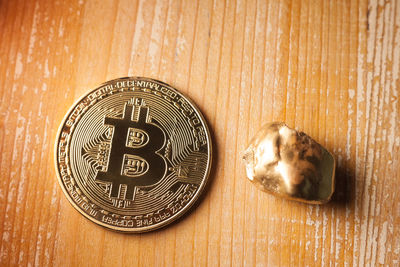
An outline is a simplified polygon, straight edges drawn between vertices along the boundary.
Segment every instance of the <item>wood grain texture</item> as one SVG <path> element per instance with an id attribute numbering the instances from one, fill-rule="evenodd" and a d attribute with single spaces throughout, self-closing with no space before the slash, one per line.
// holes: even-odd
<path id="1" fill-rule="evenodd" d="M 1 0 L 0 8 L 0 265 L 65 266 L 292 266 L 400 266 L 400 261 L 400 106 L 399 97 L 400 79 L 400 1 L 337 1 L 217 0 L 81 1 Z M 151 77 L 169 83 L 194 100 L 206 116 L 214 137 L 214 169 L 210 178 L 210 185 L 198 206 L 180 221 L 162 230 L 140 235 L 127 235 L 110 232 L 86 220 L 67 201 L 57 183 L 54 166 L 53 149 L 57 129 L 67 110 L 79 96 L 107 80 L 130 75 Z M 261 125 L 270 121 L 285 121 L 291 126 L 306 132 L 335 154 L 338 163 L 336 195 L 329 204 L 321 206 L 306 205 L 274 197 L 259 191 L 246 179 L 240 153 Z"/>

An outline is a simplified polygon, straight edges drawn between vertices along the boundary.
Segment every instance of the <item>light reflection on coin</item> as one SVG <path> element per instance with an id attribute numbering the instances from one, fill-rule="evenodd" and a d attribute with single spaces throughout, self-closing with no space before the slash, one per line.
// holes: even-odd
<path id="1" fill-rule="evenodd" d="M 169 85 L 149 78 L 133 77 L 113 80 L 106 83 L 81 98 L 67 114 L 59 129 L 55 146 L 56 168 L 59 182 L 67 198 L 78 211 L 93 222 L 114 230 L 126 232 L 143 232 L 153 230 L 164 226 L 175 220 L 188 210 L 204 189 L 211 166 L 211 139 L 205 120 L 193 103 Z"/>

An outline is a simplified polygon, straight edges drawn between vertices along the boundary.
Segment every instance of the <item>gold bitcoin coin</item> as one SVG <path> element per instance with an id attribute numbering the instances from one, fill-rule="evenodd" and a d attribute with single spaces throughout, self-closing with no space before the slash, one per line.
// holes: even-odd
<path id="1" fill-rule="evenodd" d="M 56 170 L 60 184 L 69 201 L 79 212 L 92 221 L 107 228 L 124 232 L 143 232 L 153 230 L 169 224 L 185 213 L 196 200 L 204 189 L 211 166 L 211 138 L 203 116 L 191 101 L 169 85 L 149 78 L 134 77 L 117 79 L 107 82 L 84 96 L 73 106 L 65 117 L 59 129 L 55 146 Z"/>

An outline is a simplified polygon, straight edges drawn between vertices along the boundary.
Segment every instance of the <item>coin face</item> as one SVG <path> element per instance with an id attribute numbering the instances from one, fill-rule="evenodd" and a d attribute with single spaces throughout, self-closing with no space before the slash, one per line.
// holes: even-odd
<path id="1" fill-rule="evenodd" d="M 126 232 L 143 232 L 153 230 L 166 225 L 175 220 L 188 210 L 204 189 L 211 166 L 211 141 L 208 128 L 202 115 L 192 102 L 169 85 L 149 78 L 133 77 L 113 80 L 106 83 L 82 97 L 69 111 L 59 129 L 55 146 L 56 169 L 59 182 L 67 198 L 78 211 L 93 222 L 114 230 Z"/>

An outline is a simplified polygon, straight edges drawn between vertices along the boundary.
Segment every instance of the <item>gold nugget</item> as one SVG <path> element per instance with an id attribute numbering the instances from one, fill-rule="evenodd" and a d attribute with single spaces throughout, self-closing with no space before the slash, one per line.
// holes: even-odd
<path id="1" fill-rule="evenodd" d="M 259 188 L 263 191 L 298 201 L 315 204 L 321 204 L 329 201 L 334 191 L 335 169 L 335 160 L 332 154 L 303 132 L 299 132 L 280 122 L 275 122 L 264 125 L 258 133 L 254 136 L 245 152 L 243 157 L 246 167 L 247 177 Z"/>

